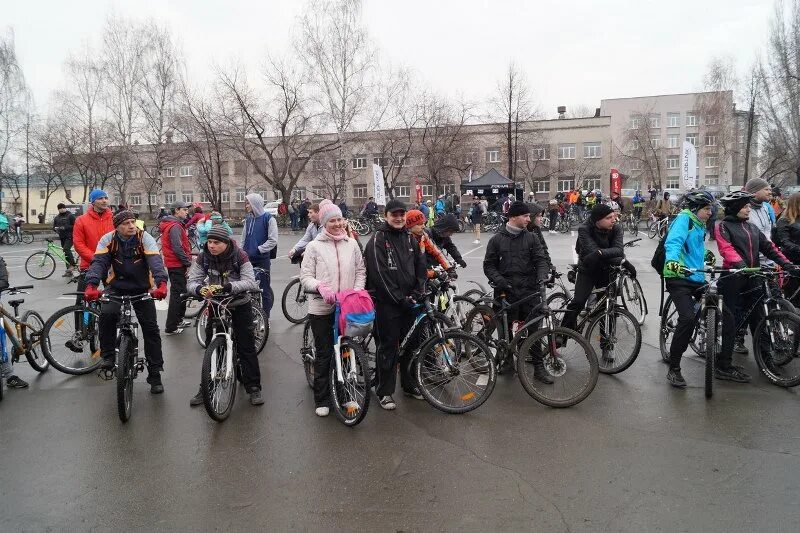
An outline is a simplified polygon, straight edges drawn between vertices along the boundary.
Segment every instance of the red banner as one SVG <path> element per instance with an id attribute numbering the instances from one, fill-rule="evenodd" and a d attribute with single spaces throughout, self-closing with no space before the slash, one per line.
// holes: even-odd
<path id="1" fill-rule="evenodd" d="M 621 180 L 621 175 L 618 169 L 612 168 L 610 174 L 610 192 L 612 193 L 621 194 L 622 186 Z"/>
<path id="2" fill-rule="evenodd" d="M 423 199 L 422 188 L 418 180 L 415 180 L 415 185 L 416 201 L 418 204 L 422 202 Z"/>

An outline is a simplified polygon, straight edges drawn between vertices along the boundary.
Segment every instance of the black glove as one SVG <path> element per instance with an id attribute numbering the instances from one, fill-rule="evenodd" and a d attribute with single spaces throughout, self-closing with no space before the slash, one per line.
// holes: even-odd
<path id="1" fill-rule="evenodd" d="M 459 260 L 458 259 L 457 264 L 462 268 L 466 268 L 467 264 L 463 259 Z"/>
<path id="2" fill-rule="evenodd" d="M 406 296 L 401 302 L 403 308 L 407 310 L 411 310 L 415 308 L 417 304 L 417 301 L 411 296 Z"/>
<path id="3" fill-rule="evenodd" d="M 629 260 L 624 260 L 622 264 L 622 265 L 627 271 L 631 278 L 635 279 L 637 275 L 637 272 L 633 264 L 628 261 Z"/>
<path id="4" fill-rule="evenodd" d="M 226 282 L 223 286 L 223 291 L 226 293 L 231 293 L 232 291 L 232 285 L 230 282 Z"/>

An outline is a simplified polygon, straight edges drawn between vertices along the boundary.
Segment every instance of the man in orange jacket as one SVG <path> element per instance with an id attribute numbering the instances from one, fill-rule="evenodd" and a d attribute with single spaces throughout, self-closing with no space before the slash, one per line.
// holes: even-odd
<path id="1" fill-rule="evenodd" d="M 94 256 L 98 243 L 103 235 L 115 231 L 112 212 L 109 208 L 109 196 L 104 190 L 95 189 L 90 192 L 89 199 L 90 206 L 87 212 L 76 219 L 73 229 L 73 244 L 80 257 L 80 270 L 83 274 L 79 277 L 77 292 L 84 292 L 86 285 L 84 274 L 89 267 Z M 75 304 L 82 304 L 82 296 L 78 296 Z"/>

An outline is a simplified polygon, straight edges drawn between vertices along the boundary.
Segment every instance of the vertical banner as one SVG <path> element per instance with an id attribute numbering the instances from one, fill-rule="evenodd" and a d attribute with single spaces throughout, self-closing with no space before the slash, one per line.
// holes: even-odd
<path id="1" fill-rule="evenodd" d="M 622 186 L 621 179 L 621 175 L 618 169 L 612 168 L 610 172 L 610 192 L 612 193 L 621 194 Z"/>
<path id="2" fill-rule="evenodd" d="M 374 192 L 374 199 L 375 203 L 382 206 L 386 206 L 386 199 L 384 179 L 383 173 L 381 168 L 378 164 L 373 164 Z"/>
<path id="3" fill-rule="evenodd" d="M 690 142 L 684 140 L 682 152 L 682 187 L 686 192 L 697 187 L 697 154 L 695 146 Z"/>
<path id="4" fill-rule="evenodd" d="M 421 204 L 423 200 L 422 187 L 418 180 L 415 180 L 415 187 L 416 203 Z"/>

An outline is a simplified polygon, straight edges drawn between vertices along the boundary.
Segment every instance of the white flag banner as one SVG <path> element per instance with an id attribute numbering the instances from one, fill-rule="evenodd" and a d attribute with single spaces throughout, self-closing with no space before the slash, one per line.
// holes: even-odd
<path id="1" fill-rule="evenodd" d="M 688 191 L 697 187 L 697 154 L 695 146 L 690 142 L 684 140 L 682 152 L 682 183 L 684 191 Z"/>
<path id="2" fill-rule="evenodd" d="M 376 204 L 384 206 L 386 205 L 386 199 L 384 177 L 381 167 L 377 164 L 373 164 L 374 192 L 374 200 Z"/>

